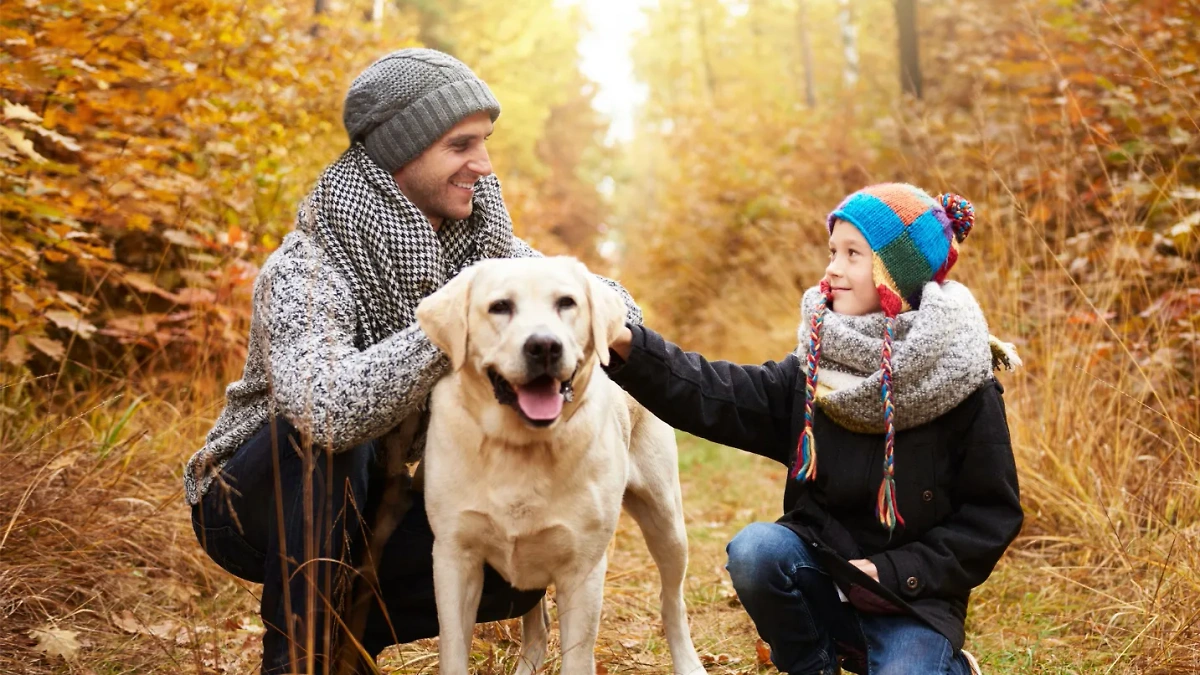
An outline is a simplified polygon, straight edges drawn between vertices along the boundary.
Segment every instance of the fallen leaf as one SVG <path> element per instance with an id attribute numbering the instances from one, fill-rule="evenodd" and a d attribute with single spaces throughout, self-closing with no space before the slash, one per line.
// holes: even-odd
<path id="1" fill-rule="evenodd" d="M 769 645 L 759 638 L 756 643 L 756 656 L 758 665 L 762 666 L 770 664 L 771 651 Z"/>
<path id="2" fill-rule="evenodd" d="M 146 274 L 137 272 L 125 273 L 122 278 L 125 283 L 137 290 L 142 292 L 154 294 L 169 300 L 175 301 L 179 298 L 172 293 L 160 287 Z"/>
<path id="3" fill-rule="evenodd" d="M 55 360 L 61 360 L 65 354 L 65 348 L 59 341 L 41 336 L 27 336 L 27 342 L 47 356 Z"/>
<path id="4" fill-rule="evenodd" d="M 2 358 L 11 365 L 20 366 L 24 364 L 29 358 L 25 337 L 19 336 L 11 336 L 7 342 L 2 353 Z"/>
<path id="5" fill-rule="evenodd" d="M 71 660 L 75 658 L 81 646 L 77 639 L 78 632 L 59 629 L 48 626 L 31 630 L 27 633 L 30 637 L 37 641 L 37 645 L 32 649 L 48 656 L 58 656 L 66 660 Z"/>
<path id="6" fill-rule="evenodd" d="M 62 310 L 52 310 L 45 312 L 45 316 L 52 322 L 62 328 L 72 331 L 84 339 L 90 339 L 97 329 L 94 325 L 84 320 L 73 312 Z"/>
<path id="7" fill-rule="evenodd" d="M 176 295 L 179 303 L 184 304 L 213 304 L 216 300 L 216 294 L 209 290 L 200 288 L 185 287 L 180 289 Z"/>
<path id="8" fill-rule="evenodd" d="M 39 125 L 30 124 L 25 127 L 31 130 L 71 152 L 79 152 L 83 149 L 76 140 L 50 129 L 47 129 Z"/>
<path id="9" fill-rule="evenodd" d="M 119 614 L 112 614 L 111 619 L 114 625 L 128 633 L 139 633 L 140 624 L 134 616 L 128 610 L 124 610 Z"/>
<path id="10" fill-rule="evenodd" d="M 36 152 L 31 141 L 20 131 L 6 127 L 0 126 L 0 135 L 16 150 L 36 161 L 41 162 L 47 161 L 43 156 Z"/>
<path id="11" fill-rule="evenodd" d="M 34 122 L 40 123 L 42 118 L 31 110 L 30 108 L 22 104 L 15 104 L 5 99 L 0 99 L 3 100 L 3 114 L 5 119 L 13 119 L 21 121 Z"/>
<path id="12" fill-rule="evenodd" d="M 47 468 L 50 472 L 54 472 L 74 464 L 79 458 L 81 453 L 78 451 L 73 451 L 59 456 L 50 463 Z"/>
<path id="13" fill-rule="evenodd" d="M 187 232 L 175 229 L 167 229 L 162 234 L 163 238 L 172 243 L 180 246 L 192 248 L 204 248 L 204 244 L 199 240 Z"/>
<path id="14" fill-rule="evenodd" d="M 180 630 L 181 626 L 176 622 L 168 620 L 148 625 L 141 621 L 126 609 L 119 614 L 111 614 L 111 620 L 116 626 L 129 633 L 149 635 L 161 639 L 172 639 Z"/>

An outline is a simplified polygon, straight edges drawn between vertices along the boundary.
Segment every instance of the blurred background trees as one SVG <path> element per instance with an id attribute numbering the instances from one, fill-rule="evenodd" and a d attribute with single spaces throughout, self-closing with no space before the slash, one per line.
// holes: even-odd
<path id="1" fill-rule="evenodd" d="M 574 51 L 582 28 L 579 11 L 549 0 L 514 0 L 501 7 L 483 0 L 325 3 L 222 0 L 121 2 L 16 0 L 0 7 L 0 95 L 4 111 L 0 134 L 0 356 L 6 372 L 63 372 L 64 382 L 117 380 L 154 364 L 165 378 L 176 372 L 183 381 L 212 364 L 239 364 L 255 267 L 292 227 L 296 205 L 320 172 L 346 145 L 340 106 L 350 79 L 376 58 L 396 48 L 426 44 L 450 51 L 469 63 L 502 100 L 503 115 L 490 147 L 520 233 L 547 252 L 579 251 L 586 259 L 605 207 L 595 188 L 606 153 L 599 142 L 606 128 L 590 104 L 595 86 L 581 76 Z"/>
<path id="2" fill-rule="evenodd" d="M 744 362 L 781 358 L 795 346 L 799 295 L 821 277 L 825 259 L 824 217 L 844 195 L 869 183 L 899 179 L 973 200 L 979 217 L 952 277 L 972 286 L 998 336 L 1017 342 L 1027 366 L 1003 376 L 1029 519 L 1012 557 L 1019 572 L 973 608 L 993 624 L 1090 647 L 1107 672 L 1194 672 L 1200 574 L 1200 137 L 1200 0 L 661 0 L 649 2 L 631 54 L 646 95 L 628 140 L 608 138 L 609 124 L 593 107 L 597 86 L 582 73 L 576 48 L 588 28 L 577 0 L 5 0 L 0 7 L 0 440 L 26 470 L 0 490 L 0 503 L 23 509 L 34 486 L 70 466 L 129 469 L 116 441 L 146 406 L 179 419 L 141 465 L 158 491 L 177 489 L 179 468 L 219 409 L 221 389 L 241 368 L 256 267 L 292 227 L 296 205 L 319 174 L 347 145 L 339 108 L 350 80 L 376 57 L 404 46 L 425 45 L 455 53 L 489 83 L 504 107 L 489 147 L 519 234 L 547 253 L 572 253 L 622 280 L 644 307 L 650 324 L 686 347 Z M 10 543 L 61 544 L 37 533 L 47 519 L 12 516 Z M 85 441 L 46 435 L 46 427 L 81 412 Z M 1022 611 L 1052 617 L 1042 629 Z"/>

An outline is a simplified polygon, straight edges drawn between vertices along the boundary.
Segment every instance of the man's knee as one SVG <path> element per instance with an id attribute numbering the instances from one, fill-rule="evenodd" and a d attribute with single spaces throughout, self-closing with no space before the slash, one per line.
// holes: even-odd
<path id="1" fill-rule="evenodd" d="M 493 592 L 485 594 L 481 600 L 480 606 L 477 614 L 477 622 L 482 623 L 520 617 L 536 607 L 545 594 L 545 590 L 519 590 L 506 585 L 506 587 L 497 589 Z"/>

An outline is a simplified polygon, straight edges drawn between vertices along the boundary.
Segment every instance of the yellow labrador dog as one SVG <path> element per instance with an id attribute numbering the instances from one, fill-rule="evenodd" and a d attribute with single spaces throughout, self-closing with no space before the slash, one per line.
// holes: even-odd
<path id="1" fill-rule="evenodd" d="M 612 383 L 600 367 L 608 362 L 609 346 L 627 314 L 618 294 L 591 275 L 578 260 L 562 258 L 487 260 L 467 269 L 420 304 L 416 315 L 423 330 L 452 360 L 452 370 L 433 390 L 424 465 L 424 487 L 429 520 L 435 539 L 433 554 L 435 594 L 440 626 L 440 673 L 465 675 L 486 561 L 518 590 L 555 586 L 562 645 L 562 674 L 595 675 L 594 647 L 600 621 L 607 552 L 623 504 L 639 525 L 660 573 L 663 623 L 676 674 L 704 673 L 689 634 L 683 589 L 688 554 L 673 431 Z M 548 615 L 543 602 L 523 617 L 519 675 L 531 675 L 541 666 L 546 652 Z"/>

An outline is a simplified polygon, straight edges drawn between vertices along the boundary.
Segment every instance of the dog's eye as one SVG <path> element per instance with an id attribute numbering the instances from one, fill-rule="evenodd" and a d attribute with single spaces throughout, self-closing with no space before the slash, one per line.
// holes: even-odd
<path id="1" fill-rule="evenodd" d="M 565 296 L 558 299 L 556 303 L 556 308 L 560 311 L 573 308 L 577 306 L 576 300 L 568 296 Z"/>
<path id="2" fill-rule="evenodd" d="M 513 303 L 509 300 L 495 300 L 489 306 L 488 311 L 490 314 L 503 315 L 511 315 L 513 311 Z"/>

